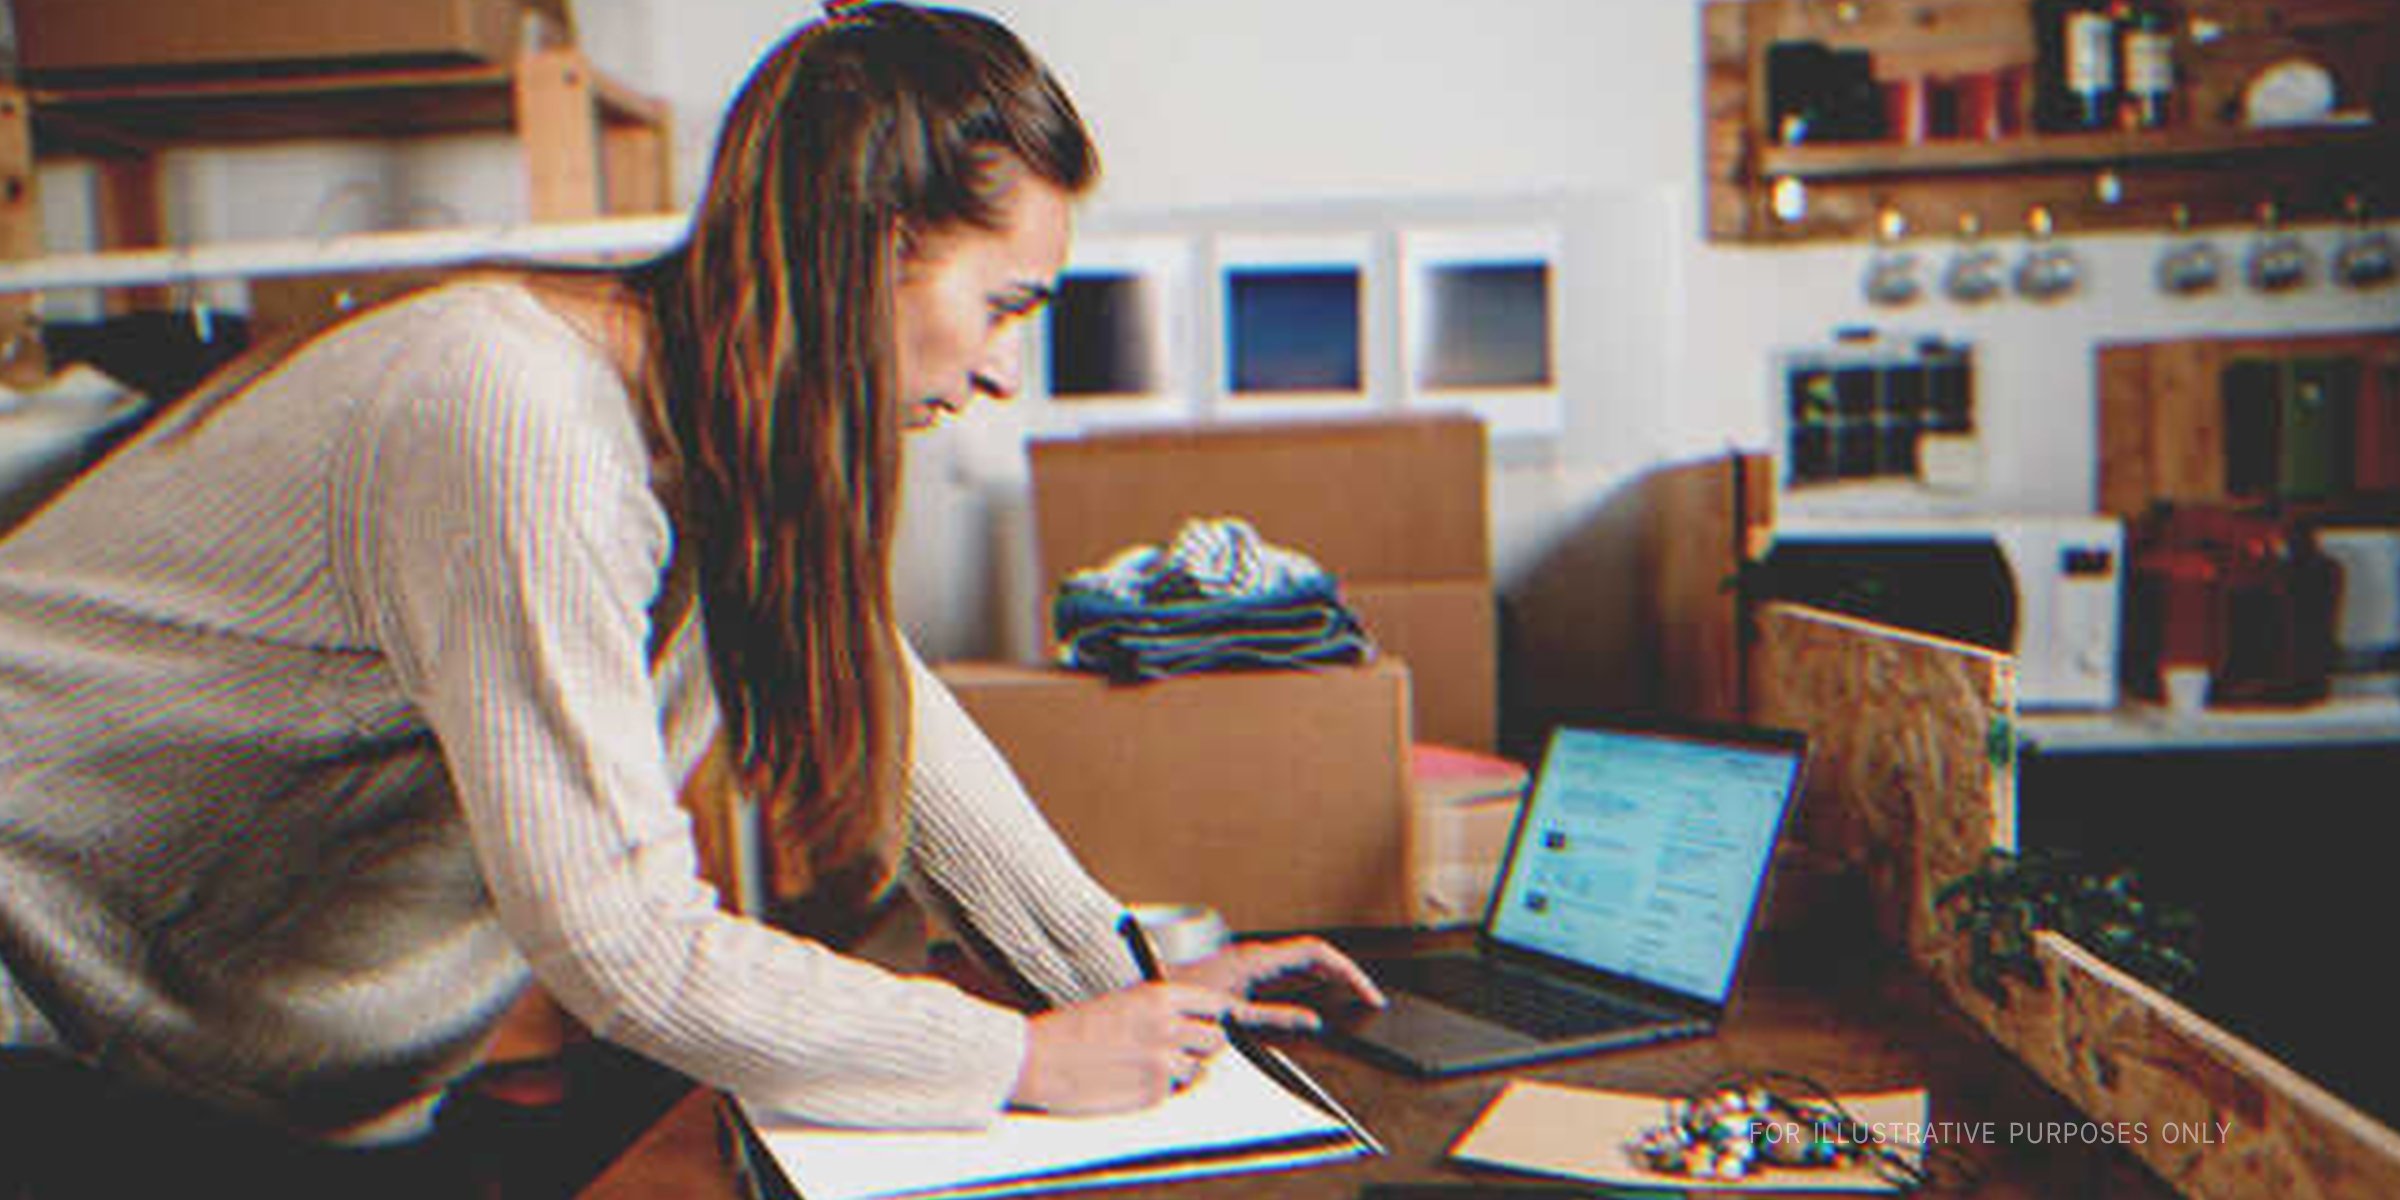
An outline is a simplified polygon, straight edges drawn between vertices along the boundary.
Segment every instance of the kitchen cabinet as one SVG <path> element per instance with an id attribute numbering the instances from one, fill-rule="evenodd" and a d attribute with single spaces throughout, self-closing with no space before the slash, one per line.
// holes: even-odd
<path id="1" fill-rule="evenodd" d="M 2275 503 L 2333 518 L 2382 524 L 2400 523 L 2400 325 L 2387 331 L 2338 334 L 2204 337 L 2107 344 L 2097 350 L 2099 509 L 2131 520 L 2161 503 L 2210 504 Z M 2291 423 L 2270 413 L 2260 430 L 2249 409 L 2288 408 L 2304 402 L 2323 406 L 2327 425 L 2317 431 L 2328 452 L 2341 458 L 2304 473 L 2274 462 L 2280 427 Z M 2315 478 L 2315 486 L 2303 486 L 2302 474 Z M 2265 388 L 2251 385 L 2263 372 Z M 2263 451 L 2269 461 L 2251 466 Z"/>

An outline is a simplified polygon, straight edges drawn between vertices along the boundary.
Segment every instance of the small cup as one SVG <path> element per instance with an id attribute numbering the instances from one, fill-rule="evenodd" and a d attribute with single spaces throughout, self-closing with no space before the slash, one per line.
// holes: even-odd
<path id="1" fill-rule="evenodd" d="M 2202 711 L 2206 704 L 2210 681 L 2210 672 L 2207 667 L 2194 665 L 2177 665 L 2162 668 L 2161 676 L 2168 706 L 2173 712 L 2189 714 Z"/>

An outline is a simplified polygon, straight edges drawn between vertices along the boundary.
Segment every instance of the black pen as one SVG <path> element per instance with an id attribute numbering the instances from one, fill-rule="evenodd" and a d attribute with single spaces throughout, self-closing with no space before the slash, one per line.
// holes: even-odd
<path id="1" fill-rule="evenodd" d="M 1273 1048 L 1260 1043 L 1228 1016 L 1222 1023 L 1230 1045 L 1272 1079 L 1338 1120 L 1351 1136 L 1375 1155 L 1387 1154 L 1386 1148 L 1348 1111 L 1289 1058 Z M 1135 916 L 1129 912 L 1121 916 L 1118 927 L 1144 981 L 1164 982 L 1164 975 L 1153 948 Z"/>
<path id="2" fill-rule="evenodd" d="M 1164 982 L 1164 975 L 1150 942 L 1133 912 L 1126 912 L 1119 918 L 1118 931 L 1127 944 L 1141 977 L 1147 982 Z"/>

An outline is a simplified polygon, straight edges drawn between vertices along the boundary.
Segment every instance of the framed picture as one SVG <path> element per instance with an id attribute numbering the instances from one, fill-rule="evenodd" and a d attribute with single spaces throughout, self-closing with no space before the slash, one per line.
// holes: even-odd
<path id="1" fill-rule="evenodd" d="M 1561 239 L 1554 229 L 1534 227 L 1511 228 L 1403 231 L 1399 239 L 1406 406 L 1414 408 L 1455 408 L 1477 412 L 1495 434 L 1555 433 L 1562 422 L 1559 358 Z"/>
<path id="2" fill-rule="evenodd" d="M 1221 386 L 1217 392 L 1219 411 L 1227 416 L 1300 415 L 1367 407 L 1371 356 L 1368 307 L 1373 282 L 1371 237 L 1360 234 L 1305 237 L 1229 236 L 1216 242 L 1220 311 Z"/>
<path id="3" fill-rule="evenodd" d="M 1052 416 L 1070 425 L 1186 419 L 1194 414 L 1193 333 L 1190 309 L 1195 239 L 1164 236 L 1102 236 L 1080 239 L 1042 323 L 1036 372 Z"/>

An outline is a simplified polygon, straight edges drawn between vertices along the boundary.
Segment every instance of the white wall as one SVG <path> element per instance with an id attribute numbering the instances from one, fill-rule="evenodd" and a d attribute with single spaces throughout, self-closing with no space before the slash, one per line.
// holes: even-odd
<path id="1" fill-rule="evenodd" d="M 1895 314 L 1867 306 L 1857 287 L 1867 248 L 1777 249 L 1713 246 L 1700 238 L 1698 0 L 1519 0 L 1478 6 L 1428 0 L 995 0 L 985 7 L 1010 22 L 1061 74 L 1100 139 L 1107 173 L 1093 206 L 1102 213 L 1360 200 L 1566 194 L 1583 197 L 1592 233 L 1574 248 L 1606 259 L 1579 262 L 1566 300 L 1570 343 L 1606 347 L 1598 362 L 1570 366 L 1569 429 L 1553 461 L 1504 469 L 1494 495 L 1495 551 L 1505 587 L 1539 570 L 1630 475 L 1648 465 L 1772 439 L 1772 352 L 1824 343 L 1836 326 L 1876 323 L 1974 341 L 1984 430 L 1982 483 L 1960 494 L 1835 493 L 1790 497 L 1786 511 L 1845 506 L 2089 512 L 2096 492 L 2092 350 L 2101 341 L 2210 332 L 2352 328 L 2400 322 L 2400 290 L 2364 296 L 2325 286 L 2272 301 L 2233 290 L 2202 302 L 2162 298 L 2148 283 L 2163 237 L 2073 238 L 2091 281 L 2083 295 L 2050 307 L 2005 299 L 1979 312 L 1931 299 Z M 1919 253 L 1936 270 L 1948 247 L 1928 243 Z M 2333 231 L 2312 231 L 2323 262 Z"/>
<path id="2" fill-rule="evenodd" d="M 1858 298 L 1864 246 L 1774 250 L 1708 245 L 1699 238 L 1698 0 L 1046 0 L 987 0 L 1063 77 L 1101 142 L 1106 173 L 1093 218 L 1221 207 L 1568 196 L 1579 206 L 1578 274 L 1567 283 L 1569 430 L 1549 452 L 1513 456 L 1494 487 L 1495 549 L 1504 586 L 1534 574 L 1642 466 L 1771 437 L 1770 357 L 1777 348 L 1821 344 L 1835 326 L 1892 319 Z M 1976 343 L 1986 472 L 1978 488 L 1942 498 L 1874 496 L 1872 504 L 2088 511 L 2095 484 L 2091 350 L 2101 340 L 2225 331 L 2347 329 L 2400 322 L 2400 291 L 2361 296 L 2319 286 L 2291 299 L 2163 300 L 2148 287 L 2149 265 L 2163 238 L 2073 238 L 2091 270 L 2086 294 L 2049 308 L 2009 299 L 1974 314 L 1934 300 L 1899 315 L 1898 326 Z M 505 143 L 479 139 L 381 156 L 344 148 L 255 151 L 179 166 L 178 236 L 196 240 L 466 219 L 514 219 L 524 199 Z M 991 583 L 1014 565 L 993 532 L 1008 503 L 966 465 L 1013 454 L 1012 419 L 981 417 L 918 444 L 903 570 L 904 609 L 929 653 L 946 656 L 1019 648 L 1019 602 L 997 600 Z M 750 63 L 809 5 L 730 0 L 575 0 L 587 43 L 601 62 L 675 106 L 684 193 L 694 188 L 714 118 Z M 49 198 L 55 241 L 77 237 L 71 199 Z"/>

